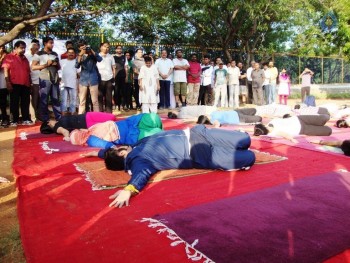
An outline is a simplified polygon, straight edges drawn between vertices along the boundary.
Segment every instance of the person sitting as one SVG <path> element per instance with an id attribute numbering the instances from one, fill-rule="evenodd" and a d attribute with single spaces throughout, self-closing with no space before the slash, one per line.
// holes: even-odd
<path id="1" fill-rule="evenodd" d="M 315 141 L 310 141 L 310 143 L 318 144 L 323 145 L 335 147 L 339 148 L 343 151 L 344 155 L 349 156 L 350 156 L 350 140 L 338 141 L 333 141 L 317 140 L 313 140 Z"/>
<path id="2" fill-rule="evenodd" d="M 125 188 L 115 193 L 109 198 L 114 199 L 109 206 L 121 207 L 124 205 L 128 206 L 130 197 L 143 189 L 152 175 L 159 171 L 171 169 L 189 169 L 194 168 L 209 169 L 232 170 L 248 170 L 255 162 L 255 154 L 249 150 L 251 140 L 248 134 L 244 132 L 223 130 L 219 129 L 208 129 L 203 125 L 198 125 L 190 129 L 184 130 L 172 130 L 161 132 L 143 139 L 132 146 L 122 146 L 116 149 L 100 150 L 101 151 L 87 154 L 85 156 L 98 156 L 105 159 L 106 168 L 112 170 L 122 170 L 129 171 L 131 178 Z"/>
<path id="3" fill-rule="evenodd" d="M 255 136 L 265 135 L 274 136 L 280 136 L 289 140 L 297 144 L 297 141 L 293 138 L 298 135 L 321 136 L 328 136 L 332 134 L 332 129 L 325 125 L 330 118 L 329 115 L 324 114 L 322 115 L 307 115 L 293 116 L 281 119 L 277 117 L 267 124 L 267 126 L 260 124 L 255 125 L 254 132 Z"/>
<path id="4" fill-rule="evenodd" d="M 108 149 L 115 145 L 119 145 L 123 144 L 132 145 L 141 139 L 159 132 L 163 130 L 161 119 L 156 113 L 144 113 L 136 115 L 118 121 L 108 121 L 104 123 L 99 123 L 94 125 L 87 129 L 73 130 L 70 135 L 70 140 L 73 145 L 86 145 L 93 147 Z"/>
<path id="5" fill-rule="evenodd" d="M 62 116 L 58 121 L 54 120 L 50 120 L 42 123 L 40 128 L 40 132 L 44 134 L 49 134 L 54 133 L 63 135 L 65 140 L 69 140 L 69 136 L 70 132 L 76 129 L 86 129 L 98 123 L 102 123 L 108 121 L 115 121 L 116 117 L 111 113 L 95 112 L 87 112 L 87 113 L 75 115 L 70 115 Z"/>

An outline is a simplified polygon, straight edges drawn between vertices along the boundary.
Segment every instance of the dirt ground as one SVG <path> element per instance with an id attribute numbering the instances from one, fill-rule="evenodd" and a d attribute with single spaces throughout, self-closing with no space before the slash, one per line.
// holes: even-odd
<path id="1" fill-rule="evenodd" d="M 17 208 L 16 204 L 17 200 L 17 193 L 12 172 L 13 152 L 13 143 L 15 135 L 15 128 L 8 128 L 4 129 L 0 129 L 0 177 L 5 177 L 11 182 L 7 183 L 0 183 L 0 263 L 16 263 L 25 262 L 19 231 L 19 225 L 17 215 Z M 350 108 L 350 99 L 346 100 L 318 100 L 316 104 L 320 105 L 326 103 L 337 103 L 339 106 L 346 105 Z M 298 100 L 289 100 L 288 105 L 295 105 Z M 129 112 L 124 115 L 131 115 L 137 112 Z M 159 113 L 167 113 L 167 110 L 164 110 Z"/>

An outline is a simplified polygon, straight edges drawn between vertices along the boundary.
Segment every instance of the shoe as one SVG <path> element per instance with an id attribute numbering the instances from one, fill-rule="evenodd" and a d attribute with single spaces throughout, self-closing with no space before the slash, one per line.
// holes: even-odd
<path id="1" fill-rule="evenodd" d="M 182 107 L 186 107 L 186 103 L 182 103 Z"/>
<path id="2" fill-rule="evenodd" d="M 34 124 L 33 121 L 29 120 L 25 121 L 23 121 L 22 125 L 29 125 L 27 126 L 32 125 Z"/>
<path id="3" fill-rule="evenodd" d="M 8 127 L 10 123 L 8 120 L 3 120 L 1 124 L 2 127 Z"/>
<path id="4" fill-rule="evenodd" d="M 141 111 L 141 107 L 137 107 L 136 111 L 137 109 L 137 111 Z"/>
<path id="5" fill-rule="evenodd" d="M 10 125 L 10 127 L 17 127 L 18 123 L 16 122 L 11 122 Z"/>

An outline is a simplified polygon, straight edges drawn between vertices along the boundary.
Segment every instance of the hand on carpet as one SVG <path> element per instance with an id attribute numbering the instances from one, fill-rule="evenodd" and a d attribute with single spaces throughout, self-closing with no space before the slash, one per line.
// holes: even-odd
<path id="1" fill-rule="evenodd" d="M 320 142 L 322 141 L 317 139 L 315 140 L 310 140 L 309 143 L 318 144 L 322 143 Z"/>
<path id="2" fill-rule="evenodd" d="M 70 141 L 70 137 L 63 137 L 64 142 L 65 141 L 69 141 L 68 142 Z"/>
<path id="3" fill-rule="evenodd" d="M 83 157 L 97 157 L 98 155 L 98 151 L 94 151 L 92 152 L 84 153 L 79 156 Z"/>
<path id="4" fill-rule="evenodd" d="M 110 196 L 109 199 L 115 199 L 109 205 L 109 207 L 113 207 L 113 206 L 121 208 L 125 203 L 125 206 L 129 206 L 129 202 L 131 195 L 131 191 L 125 190 L 120 190 L 115 193 L 115 194 Z"/>

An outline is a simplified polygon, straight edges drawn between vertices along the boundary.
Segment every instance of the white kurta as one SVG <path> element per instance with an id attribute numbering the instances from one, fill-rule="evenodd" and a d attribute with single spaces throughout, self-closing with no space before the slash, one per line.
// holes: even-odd
<path id="1" fill-rule="evenodd" d="M 157 79 L 159 79 L 159 74 L 156 66 L 154 65 L 153 65 L 149 68 L 145 65 L 141 67 L 140 72 L 138 79 L 143 81 L 142 82 L 142 86 L 143 90 L 140 89 L 139 95 L 139 99 L 140 103 L 159 103 L 159 95 L 157 89 Z"/>

